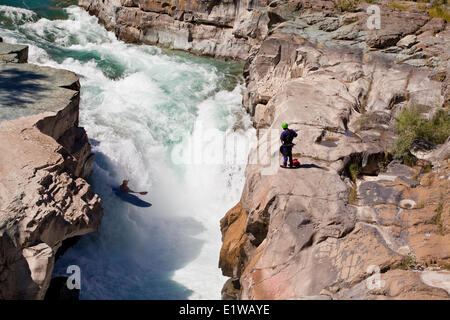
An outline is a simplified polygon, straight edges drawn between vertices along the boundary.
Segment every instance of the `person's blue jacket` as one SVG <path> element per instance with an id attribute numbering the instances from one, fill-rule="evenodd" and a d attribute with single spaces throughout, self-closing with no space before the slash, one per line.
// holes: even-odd
<path id="1" fill-rule="evenodd" d="M 288 130 L 283 130 L 282 134 L 281 132 L 280 140 L 282 141 L 283 145 L 292 145 L 292 142 L 294 138 L 298 135 L 295 131 L 291 129 L 286 129 Z"/>

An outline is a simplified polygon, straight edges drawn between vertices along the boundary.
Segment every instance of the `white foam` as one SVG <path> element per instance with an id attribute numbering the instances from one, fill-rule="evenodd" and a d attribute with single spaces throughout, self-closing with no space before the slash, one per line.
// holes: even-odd
<path id="1" fill-rule="evenodd" d="M 13 7 L 4 5 L 0 5 L 0 15 L 5 17 L 11 20 L 15 24 L 28 22 L 32 21 L 36 21 L 37 17 L 37 14 L 33 11 L 22 8 Z"/>

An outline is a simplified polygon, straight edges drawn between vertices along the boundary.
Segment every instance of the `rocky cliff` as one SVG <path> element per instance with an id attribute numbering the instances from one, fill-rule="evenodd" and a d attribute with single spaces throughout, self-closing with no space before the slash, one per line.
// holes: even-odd
<path id="1" fill-rule="evenodd" d="M 168 48 L 189 51 L 194 53 L 222 58 L 245 59 L 253 44 L 261 40 L 267 33 L 267 27 L 271 22 L 269 15 L 264 11 L 258 11 L 266 6 L 268 0 L 240 0 L 236 1 L 182 0 L 155 1 L 149 0 L 80 0 L 79 5 L 98 17 L 108 30 L 114 31 L 117 37 L 125 41 L 159 45 Z"/>
<path id="2" fill-rule="evenodd" d="M 441 146 L 417 143 L 413 153 L 418 160 L 412 167 L 393 159 L 392 147 L 399 133 L 395 127 L 396 119 L 402 111 L 412 106 L 419 109 L 422 117 L 432 119 L 440 110 L 448 115 L 449 99 L 449 76 L 450 28 L 445 19 L 431 16 L 433 4 L 426 5 L 413 2 L 373 1 L 379 10 L 373 11 L 365 1 L 312 1 L 304 0 L 260 2 L 227 1 L 109 1 L 81 0 L 80 4 L 94 14 L 120 38 L 129 41 L 156 44 L 212 56 L 245 60 L 244 74 L 246 85 L 243 104 L 254 120 L 259 140 L 250 153 L 242 199 L 221 221 L 223 241 L 219 265 L 229 278 L 222 293 L 224 299 L 450 299 L 450 267 L 449 142 Z M 303 165 L 299 170 L 279 169 L 279 135 L 282 122 L 289 122 L 291 128 L 299 132 L 293 152 Z M 372 25 L 375 12 L 380 12 L 379 27 Z"/>
<path id="3" fill-rule="evenodd" d="M 89 185 L 83 178 L 87 177 L 92 170 L 94 158 L 84 129 L 78 126 L 79 112 L 80 86 L 78 78 L 73 72 L 27 64 L 28 46 L 0 43 L 0 54 L 2 62 L 0 66 L 0 261 L 0 299 L 43 299 L 50 282 L 56 254 L 64 240 L 98 230 L 103 214 L 100 197 L 93 193 Z"/>

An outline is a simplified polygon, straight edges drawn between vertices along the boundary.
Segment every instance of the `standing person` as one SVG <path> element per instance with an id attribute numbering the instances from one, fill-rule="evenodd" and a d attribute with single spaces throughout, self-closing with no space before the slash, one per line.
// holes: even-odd
<path id="1" fill-rule="evenodd" d="M 293 130 L 288 128 L 288 124 L 287 123 L 283 123 L 282 125 L 283 131 L 281 134 L 280 139 L 282 143 L 280 150 L 284 157 L 283 167 L 287 167 L 287 162 L 289 158 L 289 165 L 292 169 L 293 165 L 292 152 L 293 145 L 294 147 L 293 140 L 296 136 L 297 138 L 297 133 Z"/>

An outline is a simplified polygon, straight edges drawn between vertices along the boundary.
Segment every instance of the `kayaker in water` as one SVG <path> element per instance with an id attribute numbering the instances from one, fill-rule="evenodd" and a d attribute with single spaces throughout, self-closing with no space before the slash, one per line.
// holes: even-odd
<path id="1" fill-rule="evenodd" d="M 147 192 L 136 192 L 132 190 L 128 187 L 128 180 L 123 180 L 122 185 L 120 185 L 120 191 L 126 193 L 137 193 L 143 195 L 147 194 Z"/>

